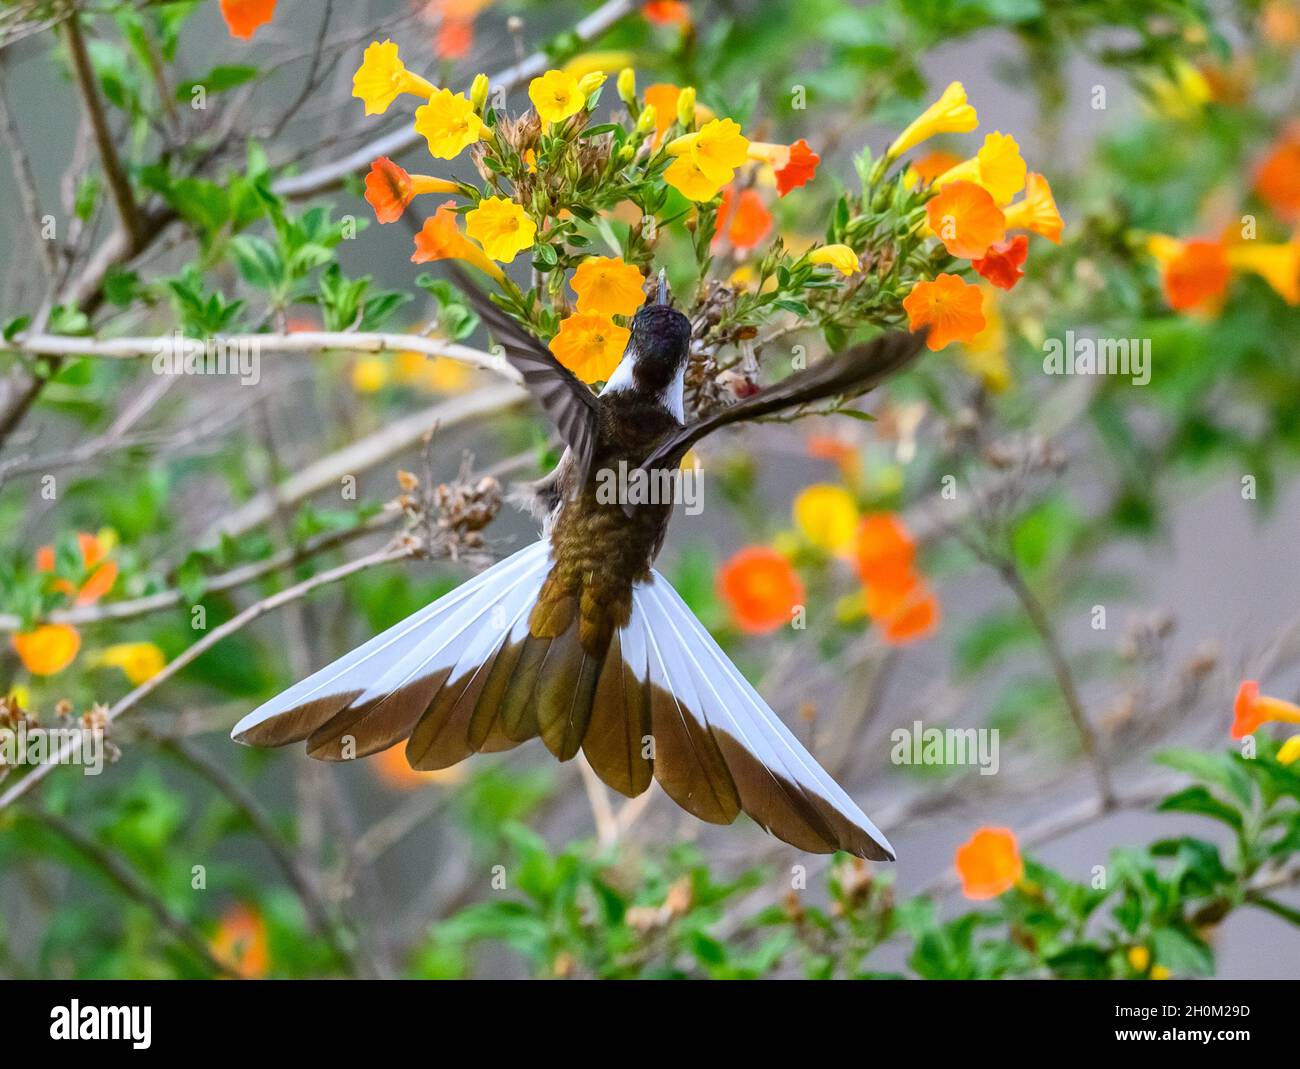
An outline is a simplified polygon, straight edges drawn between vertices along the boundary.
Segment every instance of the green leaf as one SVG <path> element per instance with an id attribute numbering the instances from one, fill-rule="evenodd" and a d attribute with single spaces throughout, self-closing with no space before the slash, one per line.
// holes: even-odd
<path id="1" fill-rule="evenodd" d="M 239 65 L 219 65 L 214 67 L 205 75 L 200 78 L 182 83 L 176 89 L 176 100 L 187 103 L 191 100 L 195 88 L 201 85 L 207 94 L 222 92 L 244 84 L 258 76 L 259 72 L 257 67 Z"/>
<path id="2" fill-rule="evenodd" d="M 1245 820 L 1238 810 L 1216 798 L 1206 787 L 1197 785 L 1188 788 L 1166 798 L 1157 806 L 1157 810 L 1163 812 L 1177 811 L 1204 815 L 1225 823 L 1236 830 L 1241 830 Z"/>

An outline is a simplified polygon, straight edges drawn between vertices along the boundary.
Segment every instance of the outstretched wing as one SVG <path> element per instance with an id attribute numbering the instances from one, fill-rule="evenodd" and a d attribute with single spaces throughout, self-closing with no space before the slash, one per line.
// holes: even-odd
<path id="1" fill-rule="evenodd" d="M 740 402 L 688 426 L 669 437 L 640 466 L 645 469 L 676 468 L 693 444 L 715 430 L 730 423 L 757 418 L 836 395 L 866 392 L 906 366 L 916 357 L 925 341 L 925 331 L 914 333 L 893 331 L 869 342 L 853 346 L 839 355 L 796 373 Z"/>
<path id="2" fill-rule="evenodd" d="M 494 338 L 503 348 L 506 360 L 520 372 L 528 389 L 550 417 L 577 465 L 580 486 L 585 480 L 595 443 L 599 402 L 590 389 L 557 361 L 550 351 L 506 314 L 455 265 L 450 265 L 451 274 Z"/>

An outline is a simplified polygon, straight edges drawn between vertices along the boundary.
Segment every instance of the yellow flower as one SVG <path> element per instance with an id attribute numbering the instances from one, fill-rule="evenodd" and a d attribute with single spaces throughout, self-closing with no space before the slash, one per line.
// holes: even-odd
<path id="1" fill-rule="evenodd" d="M 363 358 L 357 361 L 353 367 L 352 374 L 352 386 L 358 393 L 374 393 L 381 389 L 388 381 L 388 366 L 381 358 L 371 356 Z"/>
<path id="2" fill-rule="evenodd" d="M 969 181 L 980 185 L 990 193 L 999 206 L 1007 204 L 1025 185 L 1027 169 L 1014 137 L 996 131 L 987 136 L 977 155 L 953 167 L 934 180 L 934 187 L 939 188 L 953 181 Z"/>
<path id="3" fill-rule="evenodd" d="M 399 94 L 406 93 L 427 98 L 434 93 L 435 87 L 425 79 L 407 70 L 399 57 L 399 47 L 389 39 L 381 43 L 373 41 L 365 50 L 362 64 L 354 74 L 352 95 L 365 103 L 365 115 L 383 114 Z"/>
<path id="4" fill-rule="evenodd" d="M 459 259 L 484 272 L 499 282 L 504 281 L 504 272 L 487 256 L 479 245 L 465 237 L 459 228 L 458 216 L 454 210 L 454 202 L 445 202 L 433 215 L 426 219 L 421 230 L 414 239 L 415 251 L 410 260 L 415 263 L 425 263 L 448 259 Z"/>
<path id="5" fill-rule="evenodd" d="M 1030 172 L 1027 176 L 1025 195 L 1022 200 L 1007 207 L 1004 213 L 1006 231 L 1021 229 L 1042 235 L 1055 243 L 1060 244 L 1063 221 L 1046 178 L 1042 175 Z"/>
<path id="6" fill-rule="evenodd" d="M 679 124 L 686 128 L 699 121 L 696 91 L 694 87 L 689 86 L 681 89 L 676 96 L 675 103 L 676 119 Z"/>
<path id="7" fill-rule="evenodd" d="M 1129 949 L 1127 957 L 1130 965 L 1136 973 L 1145 973 L 1150 963 L 1150 951 L 1144 946 L 1134 946 Z"/>
<path id="8" fill-rule="evenodd" d="M 519 204 L 502 197 L 492 197 L 481 200 L 478 206 L 466 214 L 466 233 L 480 244 L 490 258 L 509 264 L 520 251 L 531 248 L 535 241 L 536 225 Z"/>
<path id="9" fill-rule="evenodd" d="M 972 131 L 978 126 L 978 117 L 974 108 L 968 104 L 965 89 L 960 82 L 954 81 L 947 86 L 940 98 L 908 125 L 889 147 L 886 158 L 894 159 L 911 148 L 941 133 L 959 133 Z"/>
<path id="10" fill-rule="evenodd" d="M 592 71 L 580 77 L 578 81 L 578 85 L 585 98 L 589 99 L 597 90 L 601 88 L 607 79 L 607 75 L 601 71 Z"/>
<path id="11" fill-rule="evenodd" d="M 809 261 L 814 264 L 832 266 L 843 275 L 848 277 L 860 270 L 861 266 L 858 254 L 849 246 L 841 244 L 834 244 L 821 247 L 814 250 L 809 254 Z"/>
<path id="12" fill-rule="evenodd" d="M 473 103 L 461 93 L 453 93 L 445 88 L 432 91 L 427 103 L 416 110 L 415 130 L 426 138 L 431 155 L 443 159 L 453 159 L 466 147 L 488 136 L 488 129 L 474 109 Z"/>
<path id="13" fill-rule="evenodd" d="M 159 674 L 166 665 L 166 658 L 159 647 L 150 642 L 120 643 L 102 650 L 96 660 L 97 665 L 120 668 L 130 683 L 134 686 L 138 686 Z"/>
<path id="14" fill-rule="evenodd" d="M 571 286 L 578 295 L 577 312 L 584 313 L 632 316 L 644 302 L 643 275 L 636 266 L 625 264 L 622 258 L 592 257 L 580 264 L 573 276 Z"/>
<path id="15" fill-rule="evenodd" d="M 855 544 L 858 516 L 858 511 L 852 495 L 843 487 L 831 484 L 815 484 L 804 489 L 793 502 L 793 515 L 796 525 L 808 541 L 819 548 L 838 555 L 847 553 Z"/>
<path id="16" fill-rule="evenodd" d="M 719 186 L 725 185 L 733 179 L 735 170 L 748 160 L 749 141 L 742 135 L 740 125 L 731 119 L 715 119 L 708 122 L 696 132 L 677 138 L 667 146 L 669 154 L 679 158 L 689 153 L 701 173 Z"/>
<path id="17" fill-rule="evenodd" d="M 586 96 L 580 88 L 578 80 L 573 74 L 558 70 L 551 70 L 532 80 L 529 85 L 528 94 L 540 118 L 550 122 L 560 122 L 575 114 L 585 106 Z"/>
<path id="18" fill-rule="evenodd" d="M 988 286 L 980 286 L 983 297 L 982 309 L 985 320 L 985 327 L 962 346 L 959 356 L 964 369 L 979 379 L 985 388 L 992 393 L 1003 393 L 1012 383 L 1011 371 L 1006 354 L 1006 336 L 1004 324 L 994 290 Z"/>
<path id="19" fill-rule="evenodd" d="M 1184 59 L 1178 59 L 1174 61 L 1172 76 L 1156 75 L 1147 76 L 1144 80 L 1153 110 L 1158 114 L 1172 119 L 1193 119 L 1215 96 L 1206 75 Z"/>
<path id="20" fill-rule="evenodd" d="M 606 51 L 591 51 L 574 56 L 565 65 L 562 71 L 580 80 L 586 75 L 594 73 L 613 73 L 629 66 L 635 58 L 631 52 L 608 50 Z"/>
<path id="21" fill-rule="evenodd" d="M 1277 761 L 1284 765 L 1290 765 L 1300 759 L 1300 735 L 1294 735 L 1285 742 L 1277 753 Z"/>
<path id="22" fill-rule="evenodd" d="M 552 339 L 549 346 L 558 361 L 585 382 L 590 383 L 608 380 L 621 360 L 630 337 L 630 330 L 617 325 L 608 316 L 579 313 L 563 319 L 559 331 Z"/>
<path id="23" fill-rule="evenodd" d="M 635 71 L 632 67 L 626 66 L 619 71 L 616 85 L 621 100 L 630 107 L 636 103 L 637 96 Z"/>
<path id="24" fill-rule="evenodd" d="M 1300 304 L 1300 241 L 1293 241 L 1282 244 L 1261 244 L 1251 240 L 1226 246 L 1226 255 L 1229 265 L 1235 269 L 1249 271 L 1259 275 L 1290 305 Z"/>
<path id="25" fill-rule="evenodd" d="M 1171 971 L 1166 967 L 1158 964 L 1151 967 L 1149 975 L 1151 980 L 1169 980 L 1171 977 Z"/>
<path id="26" fill-rule="evenodd" d="M 687 154 L 679 157 L 672 162 L 664 172 L 664 180 L 690 200 L 698 202 L 710 201 L 717 196 L 723 183 L 717 182 L 705 175 L 692 155 Z M 729 176 L 725 181 L 731 181 Z"/>

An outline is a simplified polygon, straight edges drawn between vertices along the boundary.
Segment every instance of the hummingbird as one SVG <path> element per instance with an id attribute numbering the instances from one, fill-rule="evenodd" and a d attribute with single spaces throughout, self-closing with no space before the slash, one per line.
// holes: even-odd
<path id="1" fill-rule="evenodd" d="M 261 747 L 305 741 L 309 756 L 332 762 L 375 754 L 405 740 L 407 761 L 417 770 L 446 769 L 475 753 L 504 751 L 536 737 L 562 762 L 581 753 L 605 785 L 630 798 L 642 794 L 654 779 L 675 803 L 706 823 L 731 824 L 742 810 L 772 835 L 804 851 L 894 860 L 890 842 L 786 727 L 653 565 L 665 539 L 673 502 L 612 502 L 599 491 L 602 471 L 675 472 L 693 444 L 717 429 L 834 396 L 863 393 L 904 368 L 918 355 L 925 334 L 892 331 L 827 358 L 704 418 L 686 421 L 683 384 L 692 344 L 692 322 L 673 305 L 665 275 L 633 318 L 625 355 L 598 395 L 559 363 L 549 350 L 458 272 L 457 280 L 567 448 L 553 472 L 534 486 L 534 509 L 542 521 L 541 537 L 245 716 L 231 732 L 235 741 Z"/>

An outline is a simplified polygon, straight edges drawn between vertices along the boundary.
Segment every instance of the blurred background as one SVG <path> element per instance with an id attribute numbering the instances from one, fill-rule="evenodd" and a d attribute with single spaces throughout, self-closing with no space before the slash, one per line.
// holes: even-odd
<path id="1" fill-rule="evenodd" d="M 39 976 L 1161 975 L 1300 977 L 1297 769 L 1266 743 L 1271 778 L 1246 782 L 1229 732 L 1242 679 L 1283 700 L 1300 695 L 1300 490 L 1295 479 L 1300 413 L 1297 86 L 1300 4 L 1017 0 L 617 4 L 281 0 L 247 40 L 216 1 L 96 4 L 82 31 L 111 137 L 148 214 L 138 248 L 115 252 L 111 192 L 67 42 L 64 4 L 0 5 L 4 174 L 28 172 L 42 206 L 33 212 L 18 177 L 0 193 L 3 444 L 1 451 L 0 689 L 43 723 L 112 711 L 113 763 L 100 775 L 9 768 L 0 783 L 0 975 Z M 536 536 L 532 519 L 504 506 L 469 561 L 380 561 L 334 579 L 331 571 L 382 553 L 405 522 L 398 471 L 429 487 L 491 473 L 504 484 L 542 474 L 557 454 L 540 419 L 488 373 L 411 354 L 263 353 L 259 381 L 153 374 L 149 361 L 22 353 L 22 335 L 157 336 L 178 329 L 303 331 L 322 327 L 321 276 L 369 280 L 389 331 L 419 331 L 442 298 L 416 287 L 409 226 L 374 227 L 359 179 L 382 139 L 410 128 L 409 108 L 366 119 L 350 85 L 366 44 L 391 37 L 411 68 L 454 90 L 544 52 L 541 68 L 636 69 L 639 84 L 694 85 L 700 101 L 768 142 L 805 138 L 822 157 L 816 183 L 765 205 L 770 233 L 817 238 L 867 145 L 877 152 L 952 80 L 961 80 L 985 130 L 1014 133 L 1031 168 L 1048 176 L 1067 227 L 1060 246 L 1035 243 L 1023 282 L 997 300 L 979 343 L 948 347 L 863 406 L 875 420 L 812 419 L 727 432 L 700 447 L 707 508 L 676 517 L 659 565 L 760 691 L 892 840 L 900 861 L 879 867 L 801 854 L 742 819 L 730 828 L 697 823 L 658 791 L 627 803 L 533 744 L 436 773 L 411 773 L 398 749 L 346 767 L 235 747 L 228 729 L 257 704 Z M 864 615 L 852 541 L 827 533 L 879 512 L 898 516 L 915 539 L 942 617 L 922 635 L 893 642 Z M 294 290 L 268 303 L 231 249 L 229 234 L 268 232 L 251 189 L 261 178 L 290 220 L 344 227 Z M 748 546 L 776 547 L 807 589 L 808 629 L 752 627 L 725 577 L 734 553 Z M 1043 341 L 1065 334 L 1151 340 L 1152 381 L 1043 374 Z M 1176 259 L 1159 239 L 1235 244 L 1248 218 L 1277 257 L 1183 301 Z M 890 734 L 914 724 L 997 729 L 999 769 L 898 764 Z M 1003 896 L 975 902 L 957 849 L 988 827 L 1010 830 L 1029 868 Z M 75 654 L 54 671 L 8 638 L 60 618 L 77 633 Z M 57 229 L 54 300 L 32 222 L 47 213 Z M 747 254 L 733 245 L 714 260 L 713 276 L 742 288 Z M 926 149 L 968 157 L 978 136 L 949 135 Z M 231 620 L 239 626 L 176 669 L 193 645 Z M 685 240 L 665 238 L 665 263 L 688 264 Z M 423 146 L 394 156 L 415 173 L 428 164 Z M 527 107 L 521 83 L 508 89 L 506 111 Z M 809 487 L 846 491 L 813 509 Z M 190 107 L 195 83 L 211 93 L 205 111 Z"/>

